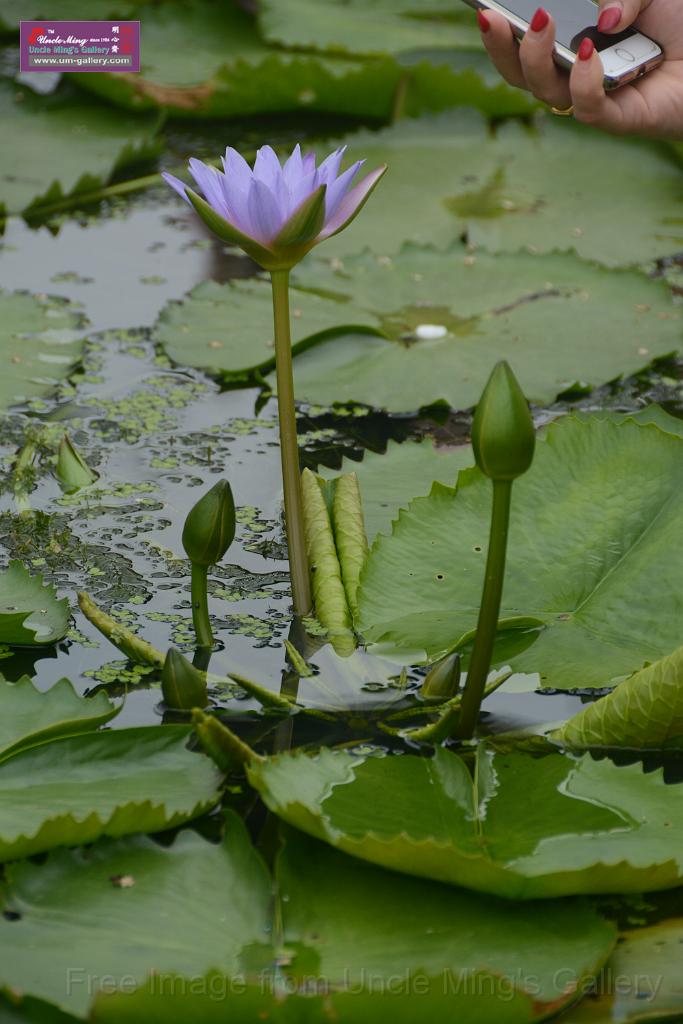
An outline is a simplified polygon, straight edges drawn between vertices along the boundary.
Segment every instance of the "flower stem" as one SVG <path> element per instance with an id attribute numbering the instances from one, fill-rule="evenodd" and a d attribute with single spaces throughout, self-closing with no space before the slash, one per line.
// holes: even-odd
<path id="1" fill-rule="evenodd" d="M 204 648 L 212 648 L 214 639 L 209 617 L 207 591 L 207 581 L 208 567 L 191 562 L 191 594 L 192 616 L 198 646 Z"/>
<path id="2" fill-rule="evenodd" d="M 461 739 L 471 739 L 475 730 L 488 676 L 497 629 L 504 578 L 509 522 L 512 480 L 493 480 L 493 505 L 485 577 L 476 635 L 454 735 Z"/>
<path id="3" fill-rule="evenodd" d="M 308 563 L 306 554 L 294 393 L 292 363 L 289 304 L 289 270 L 271 271 L 273 302 L 277 389 L 286 532 L 287 538 L 294 611 L 299 616 L 309 615 L 312 607 Z"/>

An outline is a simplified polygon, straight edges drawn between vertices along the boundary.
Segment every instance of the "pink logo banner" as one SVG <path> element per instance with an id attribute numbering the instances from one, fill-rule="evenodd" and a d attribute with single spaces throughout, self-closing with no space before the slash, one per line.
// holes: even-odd
<path id="1" fill-rule="evenodd" d="M 55 21 L 43 19 L 39 21 L 20 21 L 20 70 L 28 72 L 69 72 L 108 71 L 138 72 L 140 68 L 140 21 Z"/>

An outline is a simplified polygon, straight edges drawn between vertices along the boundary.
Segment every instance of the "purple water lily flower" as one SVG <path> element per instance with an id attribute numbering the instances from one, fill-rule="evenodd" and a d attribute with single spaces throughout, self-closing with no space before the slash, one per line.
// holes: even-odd
<path id="1" fill-rule="evenodd" d="M 341 231 L 355 218 L 386 170 L 386 165 L 381 166 L 354 185 L 353 181 L 364 161 L 358 161 L 342 172 L 341 167 L 346 147 L 338 148 L 317 167 L 314 153 L 303 155 L 298 144 L 283 166 L 271 146 L 265 146 L 258 150 L 253 170 L 237 151 L 228 146 L 223 162 L 223 172 L 194 158 L 189 161 L 190 172 L 203 194 L 203 198 L 173 175 L 164 172 L 163 177 L 199 214 L 211 230 L 226 242 L 238 245 L 266 270 L 289 270 L 316 244 Z"/>

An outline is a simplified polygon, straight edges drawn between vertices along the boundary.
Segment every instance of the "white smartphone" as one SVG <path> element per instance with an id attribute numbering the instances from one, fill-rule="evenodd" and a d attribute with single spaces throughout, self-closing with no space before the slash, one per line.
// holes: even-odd
<path id="1" fill-rule="evenodd" d="M 593 40 L 603 63 L 606 89 L 616 89 L 654 69 L 662 62 L 664 54 L 658 43 L 632 28 L 616 34 L 603 34 L 596 29 L 599 7 L 593 0 L 465 0 L 472 8 L 496 11 L 506 17 L 519 40 L 524 36 L 536 10 L 541 4 L 556 22 L 555 61 L 566 69 L 572 68 L 581 41 L 587 37 Z"/>

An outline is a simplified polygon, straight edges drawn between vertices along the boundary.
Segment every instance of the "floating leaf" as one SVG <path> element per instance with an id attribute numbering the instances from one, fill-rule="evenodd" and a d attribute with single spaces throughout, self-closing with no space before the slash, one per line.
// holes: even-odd
<path id="1" fill-rule="evenodd" d="M 222 284 L 203 282 L 192 290 L 184 300 L 170 303 L 163 309 L 154 329 L 154 339 L 174 362 L 220 372 L 227 381 L 248 379 L 275 368 L 275 358 L 272 331 L 272 293 L 270 284 L 263 277 L 244 281 L 233 281 Z M 340 315 L 347 324 L 349 320 L 358 325 L 374 324 L 375 317 L 329 297 L 303 292 L 291 292 L 293 351 L 309 346 L 321 334 L 337 329 Z"/>
<path id="2" fill-rule="evenodd" d="M 6 571 L 0 575 L 0 643 L 22 646 L 53 643 L 66 635 L 70 614 L 68 599 L 57 599 L 55 588 L 50 584 L 43 584 L 43 577 L 39 575 L 31 576 L 20 561 L 12 561 Z"/>
<path id="3" fill-rule="evenodd" d="M 480 747 L 473 777 L 463 759 L 443 748 L 437 748 L 433 757 L 365 755 L 323 749 L 315 758 L 298 751 L 252 762 L 247 773 L 269 808 L 290 823 L 348 853 L 392 869 L 495 894 L 517 900 L 586 893 L 655 891 L 682 884 L 683 785 L 665 785 L 661 769 L 646 775 L 639 764 L 619 768 L 610 761 L 553 754 L 541 760 L 522 754 L 498 754 Z"/>
<path id="4" fill-rule="evenodd" d="M 558 729 L 552 731 L 548 736 L 563 747 L 573 750 L 596 748 L 664 749 L 670 747 L 683 747 L 683 647 L 635 673 L 616 687 L 610 694 L 587 706 Z"/>
<path id="5" fill-rule="evenodd" d="M 63 678 L 54 683 L 48 691 L 40 692 L 28 676 L 23 676 L 15 683 L 0 677 L 0 761 L 21 749 L 62 736 L 96 729 L 116 715 L 120 709 L 111 702 L 103 692 L 91 697 L 85 698 L 78 695 L 70 681 Z"/>
<path id="6" fill-rule="evenodd" d="M 188 729 L 183 726 L 156 726 L 68 736 L 21 751 L 0 764 L 0 860 L 14 859 L 50 849 L 55 846 L 88 843 L 103 835 L 120 836 L 133 832 L 162 830 L 184 822 L 212 806 L 219 797 L 219 777 L 209 760 L 187 749 Z"/>
<path id="7" fill-rule="evenodd" d="M 442 400 L 458 410 L 475 404 L 495 362 L 509 359 L 528 398 L 546 404 L 578 381 L 589 387 L 639 370 L 653 359 L 680 348 L 680 317 L 666 284 L 633 270 L 609 271 L 567 253 L 540 258 L 523 252 L 505 256 L 473 255 L 459 242 L 444 253 L 430 247 L 405 246 L 392 260 L 367 252 L 339 261 L 312 260 L 298 268 L 292 280 L 296 396 L 299 400 L 324 405 L 354 401 L 396 412 L 414 411 Z M 270 371 L 270 386 L 276 388 L 270 320 L 272 298 L 265 279 L 225 284 L 203 283 L 180 303 L 172 302 L 163 310 L 155 329 L 155 339 L 175 362 L 220 372 L 227 383 L 259 378 Z M 594 324 L 601 319 L 601 345 L 594 345 Z"/>
<path id="8" fill-rule="evenodd" d="M 474 256 L 458 243 L 446 253 L 407 245 L 392 261 L 368 254 L 344 259 L 342 265 L 303 267 L 294 279 L 299 288 L 316 288 L 329 297 L 338 297 L 338 315 L 345 315 L 344 299 L 352 309 L 375 313 L 377 327 L 387 338 L 341 331 L 303 349 L 294 362 L 296 398 L 320 405 L 354 401 L 396 412 L 414 411 L 441 400 L 457 410 L 475 405 L 496 361 L 509 360 L 528 399 L 544 405 L 578 381 L 590 387 L 639 370 L 654 358 L 680 349 L 681 323 L 666 286 L 636 271 L 609 271 L 566 254 L 555 253 L 542 258 L 523 253 L 495 257 L 482 252 Z M 601 322 L 600 345 L 595 345 L 594 325 Z"/>
<path id="9" fill-rule="evenodd" d="M 438 0 L 425 3 L 420 0 L 381 0 L 370 5 L 361 0 L 291 0 L 264 0 L 259 7 L 259 22 L 266 40 L 285 47 L 346 52 L 354 54 L 372 54 L 395 53 L 429 47 L 480 49 L 480 33 L 469 10 L 454 10 L 453 4 Z"/>
<path id="10" fill-rule="evenodd" d="M 344 140 L 367 159 L 368 167 L 387 162 L 391 170 L 353 230 L 326 242 L 326 255 L 344 257 L 367 246 L 380 255 L 394 255 L 406 240 L 445 247 L 467 230 L 469 241 L 493 251 L 531 250 L 544 253 L 573 248 L 582 256 L 612 266 L 629 265 L 680 251 L 683 240 L 680 205 L 681 168 L 673 152 L 659 143 L 611 136 L 549 117 L 531 128 L 517 122 L 507 123 L 491 133 L 487 120 L 471 111 L 455 111 L 402 121 L 379 132 L 358 132 Z M 619 193 L 603 171 L 605 166 L 619 166 Z"/>
<path id="11" fill-rule="evenodd" d="M 680 981 L 680 960 L 683 941 L 683 919 L 679 917 L 664 920 L 655 925 L 627 930 L 620 934 L 619 943 L 603 971 L 598 975 L 594 993 L 561 1016 L 561 1024 L 634 1024 L 638 1022 L 655 1021 L 659 1024 L 669 1021 L 675 1024 L 683 1019 L 683 991 Z"/>
<path id="12" fill-rule="evenodd" d="M 12 145 L 5 147 L 3 155 L 3 176 L 0 185 L 0 213 L 4 205 L 8 214 L 18 213 L 38 217 L 41 210 L 103 187 L 128 164 L 155 159 L 160 145 L 153 139 L 158 125 L 156 119 L 127 117 L 86 97 L 60 91 L 48 96 L 39 96 L 13 83 L 0 83 L 0 128 L 3 138 L 12 138 Z M 49 159 L 36 160 L 36 152 L 49 152 Z M 99 77 L 91 73 L 83 77 Z"/>
<path id="13" fill-rule="evenodd" d="M 683 447 L 681 438 L 631 420 L 620 423 L 565 417 L 541 433 L 533 468 L 516 484 L 501 619 L 521 617 L 529 628 L 512 631 L 513 647 L 497 652 L 496 665 L 509 664 L 515 672 L 539 672 L 543 686 L 565 689 L 604 686 L 671 652 L 680 642 L 683 606 Z M 391 537 L 378 537 L 371 551 L 361 580 L 359 626 L 366 639 L 427 651 L 434 659 L 464 640 L 475 627 L 486 554 L 490 484 L 477 469 L 461 472 L 456 490 L 436 483 L 429 497 L 416 500 L 399 517 Z M 666 594 L 666 602 L 653 602 L 651 594 Z"/>
<path id="14" fill-rule="evenodd" d="M 254 114 L 312 110 L 367 117 L 386 118 L 391 108 L 401 69 L 389 59 L 371 61 L 325 58 L 289 53 L 268 47 L 261 39 L 253 19 L 235 4 L 196 0 L 191 4 L 172 2 L 147 7 L 144 14 L 144 38 L 140 73 L 77 74 L 77 84 L 119 105 L 134 109 L 161 107 L 180 117 L 242 117 Z M 193 46 L 188 49 L 186 39 L 193 39 Z"/>
<path id="15" fill-rule="evenodd" d="M 65 300 L 19 292 L 0 292 L 0 364 L 2 368 L 0 379 L 0 411 L 24 400 L 47 394 L 71 371 L 82 353 L 85 319 Z"/>
<path id="16" fill-rule="evenodd" d="M 231 1021 L 241 1024 L 267 1017 L 289 1024 L 323 1024 L 331 1019 L 367 1022 L 388 1011 L 397 1024 L 411 1024 L 420 1015 L 431 1021 L 453 1014 L 464 1024 L 496 1019 L 501 1024 L 522 1024 L 538 1020 L 567 1004 L 607 958 L 615 942 L 615 929 L 582 900 L 518 907 L 420 880 L 402 878 L 349 858 L 289 830 L 275 864 L 275 886 L 236 815 L 228 814 L 224 842 L 212 845 L 191 832 L 180 833 L 171 847 L 161 847 L 144 838 L 100 842 L 87 853 L 55 851 L 42 866 L 26 862 L 10 866 L 2 906 L 18 919 L 0 918 L 0 939 L 6 952 L 0 965 L 0 984 L 50 1000 L 80 1016 L 90 1013 L 99 1022 L 224 1022 L 227 1004 Z"/>

